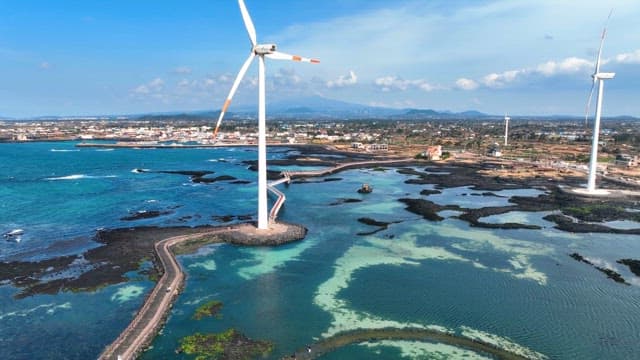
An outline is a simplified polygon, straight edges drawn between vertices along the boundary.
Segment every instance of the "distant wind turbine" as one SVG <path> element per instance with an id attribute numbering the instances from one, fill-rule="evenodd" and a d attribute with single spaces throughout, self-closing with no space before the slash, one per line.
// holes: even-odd
<path id="1" fill-rule="evenodd" d="M 508 144 L 508 136 L 509 122 L 511 118 L 505 114 L 504 121 L 505 119 L 505 128 L 504 143 L 505 148 Z"/>
<path id="2" fill-rule="evenodd" d="M 266 136 L 266 102 L 265 75 L 265 57 L 277 60 L 288 60 L 302 62 L 319 63 L 319 60 L 286 54 L 278 51 L 275 44 L 258 44 L 256 32 L 254 25 L 243 0 L 238 0 L 244 23 L 247 30 L 252 47 L 249 56 L 242 66 L 233 84 L 229 94 L 223 106 L 216 125 L 213 136 L 215 141 L 222 120 L 240 83 L 245 75 L 254 58 L 259 57 L 259 107 L 258 116 L 259 120 L 258 159 L 258 229 L 264 230 L 269 228 L 268 218 L 267 187 Z"/>
<path id="3" fill-rule="evenodd" d="M 601 58 L 604 42 L 606 35 L 607 27 L 605 24 L 601 37 L 600 45 L 596 61 L 594 74 L 592 75 L 593 81 L 590 94 L 587 105 L 587 114 L 585 119 L 587 119 L 591 101 L 596 83 L 598 84 L 598 93 L 596 105 L 596 112 L 593 126 L 592 143 L 589 168 L 589 174 L 587 188 L 587 192 L 595 192 L 598 148 L 601 116 L 604 87 L 604 80 L 613 79 L 615 75 L 615 73 L 600 72 L 600 68 Z M 611 15 L 611 11 L 607 20 L 608 22 Z"/>

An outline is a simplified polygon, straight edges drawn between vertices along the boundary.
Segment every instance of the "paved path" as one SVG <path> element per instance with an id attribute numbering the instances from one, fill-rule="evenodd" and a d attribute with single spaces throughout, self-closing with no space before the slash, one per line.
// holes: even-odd
<path id="1" fill-rule="evenodd" d="M 183 284 L 185 275 L 170 248 L 176 244 L 189 240 L 218 233 L 227 229 L 217 229 L 209 232 L 172 237 L 161 241 L 155 244 L 155 251 L 164 269 L 164 273 L 133 320 L 114 342 L 106 348 L 98 359 L 105 360 L 110 359 L 119 360 L 135 359 L 142 349 L 151 342 L 162 325 L 165 317 Z"/>
<path id="2" fill-rule="evenodd" d="M 353 162 L 340 164 L 330 168 L 313 171 L 288 171 L 284 173 L 291 178 L 318 177 L 333 174 L 344 170 L 360 168 L 381 165 L 404 165 L 417 163 L 420 161 L 413 159 L 408 159 L 379 160 L 374 160 L 358 162 Z"/>
<path id="3" fill-rule="evenodd" d="M 271 224 L 276 221 L 279 212 L 281 208 L 286 200 L 286 196 L 282 192 L 278 190 L 275 186 L 285 182 L 290 182 L 290 178 L 286 174 L 285 177 L 279 180 L 272 182 L 267 186 L 268 190 L 274 194 L 277 198 L 269 214 L 269 220 Z"/>
<path id="4" fill-rule="evenodd" d="M 375 160 L 359 162 L 355 162 L 340 164 L 327 169 L 312 171 L 285 171 L 281 173 L 283 178 L 277 180 L 269 183 L 267 189 L 277 197 L 276 201 L 269 214 L 269 221 L 273 222 L 277 219 L 278 213 L 286 200 L 286 196 L 274 186 L 284 183 L 289 183 L 292 178 L 317 177 L 333 174 L 340 171 L 349 169 L 380 165 L 401 165 L 417 162 L 413 159 L 397 159 L 393 160 Z"/>

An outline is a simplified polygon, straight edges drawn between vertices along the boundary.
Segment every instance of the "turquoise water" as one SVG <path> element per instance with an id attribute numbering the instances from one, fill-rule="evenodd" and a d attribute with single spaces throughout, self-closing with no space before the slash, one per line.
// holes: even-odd
<path id="1" fill-rule="evenodd" d="M 595 234 L 577 235 L 557 231 L 541 218 L 543 213 L 510 213 L 485 219 L 494 223 L 518 221 L 542 225 L 543 230 L 490 230 L 474 228 L 452 217 L 435 224 L 405 210 L 398 197 L 421 197 L 440 203 L 474 207 L 506 205 L 508 198 L 473 196 L 468 188 L 445 189 L 442 194 L 423 197 L 419 193 L 430 186 L 403 184 L 407 177 L 391 169 L 386 171 L 352 170 L 340 173 L 341 181 L 280 186 L 288 198 L 280 218 L 308 226 L 309 232 L 305 241 L 276 248 L 245 248 L 227 245 L 209 245 L 196 253 L 178 257 L 188 274 L 185 291 L 179 298 L 163 331 L 143 359 L 182 358 L 173 353 L 181 337 L 197 332 L 218 332 L 233 327 L 253 338 L 274 341 L 274 360 L 318 339 L 344 330 L 393 326 L 432 327 L 490 340 L 527 354 L 554 359 L 596 358 L 631 359 L 640 351 L 640 282 L 617 259 L 640 256 L 640 242 L 637 236 Z M 215 224 L 212 215 L 255 215 L 255 175 L 240 161 L 257 157 L 253 149 L 98 150 L 74 148 L 75 143 L 0 144 L 0 233 L 17 228 L 26 230 L 20 243 L 1 241 L 0 260 L 45 258 L 63 254 L 75 254 L 96 245 L 90 240 L 95 229 L 142 225 Z M 106 287 L 92 293 L 66 293 L 13 300 L 16 289 L 9 285 L 0 285 L 0 357 L 4 359 L 93 359 L 128 323 L 153 283 L 132 272 L 129 283 Z M 396 341 L 352 345 L 323 357 L 327 359 L 414 358 L 482 358 L 477 354 L 436 343 Z M 194 185 L 184 175 L 132 172 L 136 167 L 152 170 L 210 170 L 253 182 L 244 186 L 227 182 Z M 600 265 L 613 267 L 633 285 L 618 285 L 593 268 L 568 257 L 577 251 Z M 222 317 L 192 321 L 193 311 L 206 300 L 223 301 Z M 172 214 L 128 223 L 119 219 L 137 210 L 171 210 Z M 356 221 L 363 217 L 400 222 L 372 236 L 355 235 L 376 229 Z M 495 193 L 504 196 L 537 196 L 538 189 Z M 361 198 L 363 202 L 329 206 L 339 198 Z M 374 186 L 374 193 L 362 195 L 355 192 L 365 182 Z M 285 157 L 286 149 L 271 151 L 270 158 Z"/>

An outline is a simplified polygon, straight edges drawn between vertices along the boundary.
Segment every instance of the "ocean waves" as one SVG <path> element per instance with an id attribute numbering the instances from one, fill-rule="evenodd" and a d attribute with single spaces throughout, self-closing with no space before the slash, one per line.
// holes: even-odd
<path id="1" fill-rule="evenodd" d="M 73 174 L 71 175 L 64 176 L 58 177 L 52 177 L 46 178 L 43 180 L 50 181 L 56 181 L 71 180 L 92 179 L 97 179 L 116 178 L 119 176 L 115 175 L 110 175 L 98 176 L 82 174 Z"/>
<path id="2" fill-rule="evenodd" d="M 55 149 L 50 149 L 50 152 L 78 152 L 81 150 L 77 149 L 57 149 L 53 148 Z"/>

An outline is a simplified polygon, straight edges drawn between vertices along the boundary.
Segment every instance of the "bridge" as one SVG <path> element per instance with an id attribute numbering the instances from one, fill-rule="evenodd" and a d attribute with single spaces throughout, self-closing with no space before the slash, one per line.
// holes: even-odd
<path id="1" fill-rule="evenodd" d="M 330 168 L 311 171 L 289 171 L 283 172 L 283 176 L 287 176 L 292 179 L 296 178 L 315 177 L 319 177 L 333 174 L 342 171 L 352 169 L 364 168 L 372 166 L 385 165 L 390 166 L 416 164 L 418 161 L 414 159 L 390 159 L 388 160 L 373 160 L 357 162 L 343 163 Z"/>
<path id="2" fill-rule="evenodd" d="M 267 188 L 272 194 L 276 196 L 276 200 L 274 204 L 269 213 L 269 222 L 270 224 L 276 221 L 279 212 L 281 208 L 286 200 L 286 196 L 279 190 L 274 186 L 284 183 L 290 183 L 291 179 L 286 173 L 283 173 L 283 178 L 272 182 L 268 184 Z"/>
<path id="3" fill-rule="evenodd" d="M 277 198 L 269 213 L 269 222 L 271 223 L 275 222 L 280 211 L 286 200 L 286 196 L 275 187 L 278 185 L 284 183 L 290 183 L 293 178 L 318 177 L 329 175 L 338 172 L 350 169 L 360 168 L 378 165 L 404 165 L 417 162 L 413 159 L 393 159 L 389 160 L 380 160 L 355 162 L 340 164 L 330 168 L 312 171 L 283 171 L 281 174 L 282 178 L 269 183 L 266 188 Z"/>

